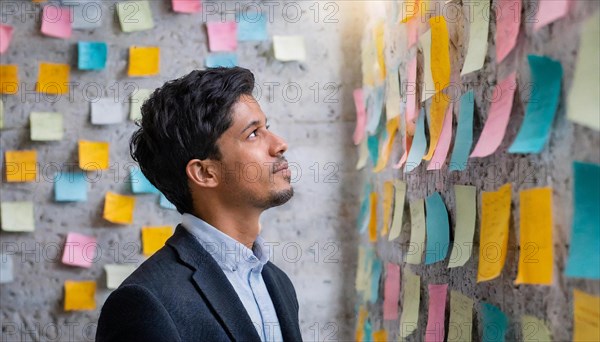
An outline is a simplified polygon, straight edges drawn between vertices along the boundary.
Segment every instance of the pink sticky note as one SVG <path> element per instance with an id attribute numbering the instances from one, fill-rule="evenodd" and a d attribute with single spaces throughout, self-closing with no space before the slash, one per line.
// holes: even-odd
<path id="1" fill-rule="evenodd" d="M 357 118 L 356 119 L 356 125 L 355 130 L 353 136 L 353 141 L 356 146 L 364 139 L 366 122 L 367 121 L 366 112 L 364 101 L 364 96 L 362 88 L 358 89 L 354 90 L 353 95 L 356 111 Z"/>
<path id="2" fill-rule="evenodd" d="M 534 26 L 534 30 L 536 31 L 554 21 L 566 15 L 569 9 L 569 0 L 539 0 L 538 5 L 538 10 L 536 16 L 536 20 Z"/>
<path id="3" fill-rule="evenodd" d="M 174 12 L 185 13 L 195 13 L 200 11 L 201 9 L 201 1 L 199 0 L 172 0 L 172 7 Z"/>
<path id="4" fill-rule="evenodd" d="M 394 169 L 398 169 L 402 168 L 406 161 L 412 144 L 413 136 L 409 136 L 408 133 L 405 133 L 403 141 L 404 154 L 403 155 L 397 164 L 393 166 Z"/>
<path id="5" fill-rule="evenodd" d="M 494 90 L 492 103 L 490 107 L 488 117 L 477 143 L 470 157 L 484 157 L 490 155 L 495 152 L 500 145 L 503 139 L 509 119 L 513 103 L 514 93 L 517 87 L 516 80 L 516 73 L 513 73 L 498 84 Z"/>
<path id="6" fill-rule="evenodd" d="M 414 132 L 414 124 L 416 123 L 417 111 L 416 104 L 417 106 L 417 99 L 416 95 L 417 91 L 416 81 L 417 71 L 417 64 L 416 57 L 412 58 L 407 66 L 408 82 L 406 89 L 406 97 L 407 101 L 406 108 L 406 121 L 412 123 L 413 130 Z"/>
<path id="7" fill-rule="evenodd" d="M 429 303 L 427 327 L 426 328 L 425 342 L 443 342 L 445 333 L 445 311 L 447 290 L 448 284 L 443 284 L 437 285 L 431 284 L 428 285 L 429 295 Z"/>
<path id="8" fill-rule="evenodd" d="M 516 44 L 521 20 L 521 0 L 499 0 L 497 12 L 496 46 L 497 63 L 500 63 L 512 50 Z"/>
<path id="9" fill-rule="evenodd" d="M 448 106 L 445 115 L 441 133 L 437 144 L 436 149 L 432 158 L 428 165 L 427 170 L 439 170 L 444 165 L 450 145 L 452 136 L 453 108 L 453 103 L 451 102 Z"/>
<path id="10" fill-rule="evenodd" d="M 12 38 L 13 31 L 13 27 L 12 26 L 0 24 L 0 54 L 3 54 L 7 50 L 9 45 Z"/>
<path id="11" fill-rule="evenodd" d="M 97 249 L 96 237 L 87 236 L 77 233 L 68 233 L 63 252 L 62 262 L 63 264 L 87 268 L 91 267 L 92 262 L 95 258 L 95 254 Z"/>
<path id="12" fill-rule="evenodd" d="M 418 40 L 419 19 L 418 16 L 416 16 L 410 20 L 407 24 L 408 44 L 408 48 L 412 47 Z"/>
<path id="13" fill-rule="evenodd" d="M 71 13 L 68 7 L 61 7 L 54 5 L 46 5 L 43 10 L 43 14 L 41 30 L 42 33 L 48 36 L 66 39 L 70 37 L 72 32 L 71 19 Z"/>
<path id="14" fill-rule="evenodd" d="M 220 51 L 235 51 L 237 47 L 237 26 L 236 22 L 208 22 L 207 27 L 209 43 L 209 48 L 211 52 Z"/>
<path id="15" fill-rule="evenodd" d="M 398 309 L 400 290 L 400 266 L 388 262 L 387 267 L 387 274 L 384 286 L 384 295 L 383 318 L 385 320 L 396 320 L 398 317 Z"/>

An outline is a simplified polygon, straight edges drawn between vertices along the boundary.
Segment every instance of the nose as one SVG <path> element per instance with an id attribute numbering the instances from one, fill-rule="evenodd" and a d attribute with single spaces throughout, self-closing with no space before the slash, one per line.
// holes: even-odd
<path id="1" fill-rule="evenodd" d="M 281 137 L 273 133 L 272 134 L 272 140 L 270 153 L 274 156 L 279 156 L 283 155 L 283 153 L 287 151 L 288 147 L 288 146 L 285 140 Z"/>

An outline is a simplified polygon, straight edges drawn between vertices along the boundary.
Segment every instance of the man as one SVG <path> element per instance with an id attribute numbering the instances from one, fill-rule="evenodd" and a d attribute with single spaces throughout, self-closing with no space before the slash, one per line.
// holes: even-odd
<path id="1" fill-rule="evenodd" d="M 287 163 L 283 155 L 287 148 L 285 141 L 268 130 L 267 118 L 251 94 L 254 86 L 254 76 L 249 70 L 237 67 L 194 71 L 157 89 L 143 105 L 140 127 L 132 136 L 130 144 L 132 158 L 138 162 L 143 173 L 176 207 L 183 214 L 182 221 L 164 247 L 148 259 L 109 296 L 101 311 L 96 336 L 97 341 L 301 341 L 298 319 L 298 303 L 293 285 L 285 273 L 268 261 L 269 249 L 260 236 L 259 218 L 263 210 L 286 203 L 293 195 Z"/>

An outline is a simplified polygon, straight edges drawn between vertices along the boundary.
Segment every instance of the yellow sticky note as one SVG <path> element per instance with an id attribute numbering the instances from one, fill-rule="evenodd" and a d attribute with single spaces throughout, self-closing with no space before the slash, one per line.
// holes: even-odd
<path id="1" fill-rule="evenodd" d="M 19 84 L 18 69 L 18 65 L 14 65 L 0 65 L 0 94 L 15 94 L 18 92 Z"/>
<path id="2" fill-rule="evenodd" d="M 159 74 L 160 66 L 160 47 L 146 47 L 132 46 L 129 50 L 129 61 L 128 76 L 151 76 Z"/>
<path id="3" fill-rule="evenodd" d="M 524 284 L 551 285 L 553 276 L 553 245 L 552 232 L 553 228 L 552 211 L 552 189 L 547 187 L 524 190 L 520 192 L 520 245 L 519 264 L 518 273 L 514 284 Z"/>
<path id="4" fill-rule="evenodd" d="M 439 140 L 442 131 L 444 120 L 446 114 L 446 110 L 450 102 L 449 96 L 445 94 L 440 92 L 435 94 L 432 100 L 430 111 L 430 118 L 429 131 L 430 135 L 429 150 L 426 156 L 423 157 L 424 160 L 430 160 L 433 156 Z M 452 115 L 451 113 L 448 114 Z"/>
<path id="5" fill-rule="evenodd" d="M 3 129 L 4 127 L 4 105 L 2 100 L 0 98 L 0 129 Z"/>
<path id="6" fill-rule="evenodd" d="M 470 342 L 472 339 L 472 322 L 473 308 L 474 300 L 456 291 L 451 291 L 450 304 L 450 316 L 449 320 L 447 342 Z"/>
<path id="7" fill-rule="evenodd" d="M 23 150 L 21 151 L 6 151 L 5 155 L 6 171 L 6 176 L 7 182 L 32 182 L 36 180 L 37 176 L 37 151 L 33 150 Z"/>
<path id="8" fill-rule="evenodd" d="M 523 342 L 539 342 L 546 341 L 551 342 L 552 340 L 550 331 L 546 324 L 541 320 L 533 316 L 528 315 L 524 315 L 521 320 L 522 326 L 522 330 Z"/>
<path id="9" fill-rule="evenodd" d="M 358 341 L 363 341 L 364 339 L 364 325 L 368 315 L 368 312 L 365 307 L 361 305 L 359 309 L 359 311 L 356 328 L 355 336 L 355 340 Z"/>
<path id="10" fill-rule="evenodd" d="M 431 29 L 431 71 L 436 92 L 440 91 L 447 87 L 450 83 L 450 67 L 449 44 L 449 36 L 445 18 L 441 16 L 429 18 Z"/>
<path id="11" fill-rule="evenodd" d="M 100 142 L 80 140 L 78 152 L 79 156 L 79 165 L 80 169 L 88 171 L 103 170 L 109 168 L 109 142 Z"/>
<path id="12" fill-rule="evenodd" d="M 497 192 L 482 192 L 481 208 L 482 212 L 481 217 L 480 240 L 479 262 L 478 269 L 477 282 L 492 280 L 500 275 L 502 271 L 506 257 L 508 240 L 510 213 L 511 215 L 511 183 L 503 185 Z"/>
<path id="13" fill-rule="evenodd" d="M 33 202 L 27 201 L 16 201 L 12 202 L 0 202 L 0 210 L 2 230 L 13 232 L 30 232 L 35 230 L 35 220 L 34 215 Z"/>
<path id="14" fill-rule="evenodd" d="M 45 112 L 32 112 L 30 115 L 30 138 L 34 141 L 51 141 L 62 140 L 64 132 L 63 123 L 63 116 L 61 113 Z"/>
<path id="15" fill-rule="evenodd" d="M 165 245 L 165 243 L 169 237 L 173 234 L 173 227 L 169 226 L 164 226 L 148 227 L 144 226 L 146 227 L 142 227 L 142 235 L 143 255 L 149 256 L 153 254 Z"/>
<path id="16" fill-rule="evenodd" d="M 130 196 L 122 195 L 115 193 L 111 192 L 107 192 L 105 197 L 104 210 L 103 216 L 107 221 L 118 224 L 133 224 L 133 216 L 135 204 L 135 196 Z"/>
<path id="17" fill-rule="evenodd" d="M 394 194 L 394 183 L 391 181 L 386 181 L 383 186 L 384 187 L 383 202 L 383 225 L 381 231 L 381 236 L 384 236 L 388 234 L 390 223 L 392 211 L 393 198 Z"/>
<path id="18" fill-rule="evenodd" d="M 380 153 L 377 164 L 373 170 L 376 173 L 380 172 L 384 169 L 387 164 L 392 150 L 395 137 L 398 131 L 400 117 L 396 117 L 386 122 L 387 137 L 383 147 Z"/>
<path id="19" fill-rule="evenodd" d="M 386 75 L 385 56 L 384 52 L 385 44 L 384 38 L 385 28 L 385 22 L 381 19 L 375 26 L 373 30 L 373 34 L 377 53 L 377 60 L 380 72 L 380 76 L 382 80 L 385 79 Z"/>
<path id="20" fill-rule="evenodd" d="M 96 290 L 96 282 L 92 280 L 88 281 L 76 281 L 66 280 L 64 286 L 65 293 L 64 306 L 64 310 L 67 311 L 95 310 L 96 308 L 95 294 Z"/>
<path id="21" fill-rule="evenodd" d="M 420 264 L 422 260 L 422 255 L 425 245 L 426 226 L 425 219 L 425 208 L 424 199 L 419 199 L 409 203 L 411 222 L 411 232 L 409 249 L 407 250 L 406 261 L 409 264 Z"/>
<path id="22" fill-rule="evenodd" d="M 372 334 L 372 341 L 377 342 L 386 342 L 388 341 L 387 334 L 386 330 L 382 329 L 381 330 L 375 331 Z"/>
<path id="23" fill-rule="evenodd" d="M 38 80 L 36 86 L 36 91 L 40 93 L 55 94 L 67 94 L 69 90 L 69 78 L 70 68 L 68 64 L 40 63 L 38 76 Z"/>
<path id="24" fill-rule="evenodd" d="M 394 181 L 395 193 L 394 206 L 394 210 L 392 224 L 388 238 L 388 241 L 391 241 L 395 239 L 400 236 L 402 230 L 404 209 L 406 194 L 406 182 L 396 179 Z"/>
<path id="25" fill-rule="evenodd" d="M 574 326 L 573 337 L 573 341 L 600 341 L 600 297 L 592 295 L 576 289 L 574 289 L 573 304 Z"/>
<path id="26" fill-rule="evenodd" d="M 369 233 L 369 241 L 372 242 L 376 242 L 377 240 L 377 215 L 378 197 L 376 192 L 372 192 L 370 195 L 370 202 L 371 206 L 370 210 Z"/>
<path id="27" fill-rule="evenodd" d="M 420 298 L 420 277 L 411 272 L 408 267 L 405 267 L 402 281 L 404 287 L 403 292 L 403 308 L 400 320 L 400 326 L 399 333 L 400 337 L 404 339 L 413 333 L 417 329 L 418 325 Z"/>
<path id="28" fill-rule="evenodd" d="M 386 88 L 386 117 L 388 121 L 400 116 L 401 106 L 400 86 L 398 70 L 393 70 L 395 71 L 389 73 L 386 80 L 387 85 Z"/>

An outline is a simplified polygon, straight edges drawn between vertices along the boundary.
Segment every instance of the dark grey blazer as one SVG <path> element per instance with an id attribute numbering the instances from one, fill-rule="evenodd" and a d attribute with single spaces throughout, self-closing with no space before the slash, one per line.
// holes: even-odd
<path id="1" fill-rule="evenodd" d="M 96 334 L 96 341 L 161 341 L 261 341 L 241 301 L 225 275 L 214 259 L 184 227 L 179 225 L 172 237 L 168 239 L 165 246 L 149 258 L 108 297 L 101 311 Z M 278 317 L 282 335 L 285 341 L 302 341 L 298 317 L 298 303 L 293 285 L 285 273 L 270 262 L 263 267 L 262 275 L 272 300 Z"/>

